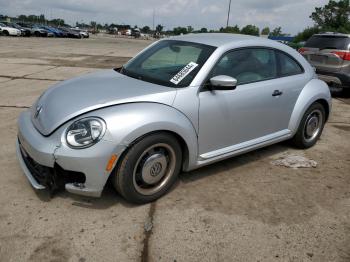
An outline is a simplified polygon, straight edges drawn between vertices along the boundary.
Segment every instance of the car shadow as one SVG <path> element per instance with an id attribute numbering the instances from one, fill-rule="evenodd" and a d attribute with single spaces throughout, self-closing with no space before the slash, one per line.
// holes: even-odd
<path id="1" fill-rule="evenodd" d="M 184 172 L 180 174 L 180 182 L 187 184 L 201 179 L 215 175 L 219 172 L 224 170 L 228 171 L 232 171 L 237 168 L 242 166 L 247 165 L 255 161 L 268 158 L 272 156 L 280 154 L 290 149 L 294 149 L 287 140 L 280 143 L 258 149 L 247 153 L 226 159 L 200 168 L 189 172 Z M 177 187 L 176 185 L 173 189 Z"/>
<path id="2" fill-rule="evenodd" d="M 250 164 L 252 162 L 260 159 L 265 158 L 287 151 L 290 147 L 287 142 L 281 142 L 281 143 L 263 148 L 241 155 L 217 162 L 189 172 L 184 172 L 179 175 L 179 179 L 176 183 L 170 190 L 171 191 L 175 190 L 182 183 L 190 183 L 214 175 L 223 170 L 233 170 L 241 166 Z M 100 198 L 95 198 L 82 196 L 69 193 L 63 189 L 51 196 L 47 190 L 35 190 L 36 194 L 41 201 L 48 202 L 55 198 L 67 199 L 72 201 L 72 205 L 83 208 L 94 209 L 98 210 L 107 209 L 113 206 L 120 205 L 129 208 L 139 207 L 138 205 L 132 204 L 123 199 L 116 191 L 110 181 L 108 180 Z"/>
<path id="3" fill-rule="evenodd" d="M 101 197 L 97 198 L 91 197 L 87 197 L 69 193 L 63 189 L 57 192 L 52 195 L 46 190 L 35 190 L 36 195 L 40 200 L 44 202 L 48 202 L 56 198 L 64 199 L 72 201 L 72 205 L 79 207 L 93 209 L 101 210 L 103 209 L 107 209 L 113 206 L 120 205 L 130 208 L 137 207 L 137 205 L 132 204 L 124 200 L 116 191 L 113 187 L 109 180 L 102 193 Z"/>

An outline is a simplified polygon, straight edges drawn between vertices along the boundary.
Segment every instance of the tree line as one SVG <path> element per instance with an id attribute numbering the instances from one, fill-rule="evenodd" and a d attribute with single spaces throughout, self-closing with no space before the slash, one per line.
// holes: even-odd
<path id="1" fill-rule="evenodd" d="M 315 33 L 326 32 L 331 32 L 350 33 L 350 0 L 330 0 L 329 3 L 322 7 L 316 7 L 310 16 L 314 23 L 314 25 L 303 30 L 302 32 L 298 33 L 294 39 L 295 42 L 305 41 Z M 290 36 L 287 34 L 282 32 L 282 28 L 280 26 L 270 30 L 270 28 L 266 27 L 261 30 L 255 25 L 247 25 L 241 28 L 237 25 L 233 26 L 223 27 L 217 30 L 209 30 L 204 27 L 196 31 L 191 25 L 184 27 L 182 26 L 176 27 L 171 30 L 164 31 L 164 25 L 158 24 L 153 30 L 148 26 L 138 27 L 137 25 L 133 26 L 129 25 L 112 23 L 103 25 L 92 20 L 89 24 L 76 22 L 75 26 L 82 28 L 90 28 L 96 30 L 106 30 L 108 31 L 112 29 L 124 30 L 134 28 L 140 28 L 141 32 L 148 34 L 151 33 L 160 33 L 172 35 L 176 35 L 192 33 L 222 32 L 225 33 L 236 33 L 259 36 L 259 35 L 280 36 Z M 16 21 L 45 24 L 57 26 L 68 26 L 63 19 L 59 18 L 48 20 L 43 14 L 39 15 L 20 15 L 15 18 L 0 14 L 0 21 L 9 18 Z"/>

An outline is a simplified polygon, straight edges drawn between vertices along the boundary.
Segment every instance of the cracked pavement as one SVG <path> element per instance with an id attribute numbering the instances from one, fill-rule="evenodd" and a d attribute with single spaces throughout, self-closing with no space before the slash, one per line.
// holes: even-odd
<path id="1" fill-rule="evenodd" d="M 0 118 L 1 122 L 0 137 L 1 144 L 0 155 L 0 261 L 250 261 L 350 261 L 350 111 L 349 98 L 339 97 L 333 100 L 333 112 L 317 145 L 309 150 L 301 151 L 292 148 L 285 142 L 224 161 L 181 175 L 179 180 L 168 195 L 152 204 L 137 206 L 125 202 L 114 190 L 111 185 L 107 185 L 101 198 L 97 199 L 82 197 L 63 192 L 50 199 L 46 192 L 37 192 L 33 190 L 19 167 L 15 156 L 16 122 L 19 113 L 32 105 L 36 98 L 50 86 L 60 81 L 96 70 L 120 66 L 144 47 L 148 45 L 150 41 L 93 36 L 89 39 L 60 39 L 0 37 Z M 271 165 L 272 161 L 285 154 L 302 155 L 317 162 L 317 168 L 294 169 Z"/>

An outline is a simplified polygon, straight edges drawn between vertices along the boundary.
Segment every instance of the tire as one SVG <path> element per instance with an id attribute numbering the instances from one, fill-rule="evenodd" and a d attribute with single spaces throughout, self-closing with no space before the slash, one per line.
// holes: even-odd
<path id="1" fill-rule="evenodd" d="M 37 37 L 40 37 L 41 35 L 41 33 L 37 31 L 35 33 L 34 31 L 34 35 Z"/>
<path id="2" fill-rule="evenodd" d="M 162 196 L 169 190 L 176 180 L 182 165 L 182 153 L 181 148 L 176 138 L 166 133 L 156 133 L 147 136 L 135 143 L 125 154 L 112 176 L 112 182 L 116 190 L 128 201 L 137 204 L 144 204 L 154 201 Z"/>
<path id="3" fill-rule="evenodd" d="M 9 36 L 9 32 L 5 30 L 4 32 L 3 30 L 3 34 L 6 36 Z"/>
<path id="4" fill-rule="evenodd" d="M 344 88 L 343 87 L 341 94 L 342 96 L 346 98 L 350 97 L 350 88 L 348 87 Z"/>
<path id="5" fill-rule="evenodd" d="M 293 145 L 299 148 L 304 149 L 314 146 L 317 141 L 321 135 L 324 127 L 326 118 L 325 109 L 322 104 L 317 102 L 312 104 L 305 113 L 299 125 L 297 132 L 291 141 Z"/>

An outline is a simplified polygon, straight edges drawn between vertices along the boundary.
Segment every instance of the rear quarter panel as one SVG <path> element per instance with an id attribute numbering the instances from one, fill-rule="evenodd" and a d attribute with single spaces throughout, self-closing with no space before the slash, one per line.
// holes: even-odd
<path id="1" fill-rule="evenodd" d="M 305 112 L 315 101 L 320 100 L 324 100 L 328 103 L 329 111 L 331 111 L 331 96 L 328 85 L 324 82 L 318 79 L 311 79 L 306 85 L 301 92 L 297 100 L 292 113 L 288 129 L 291 130 L 293 135 L 296 133 L 301 120 Z"/>

